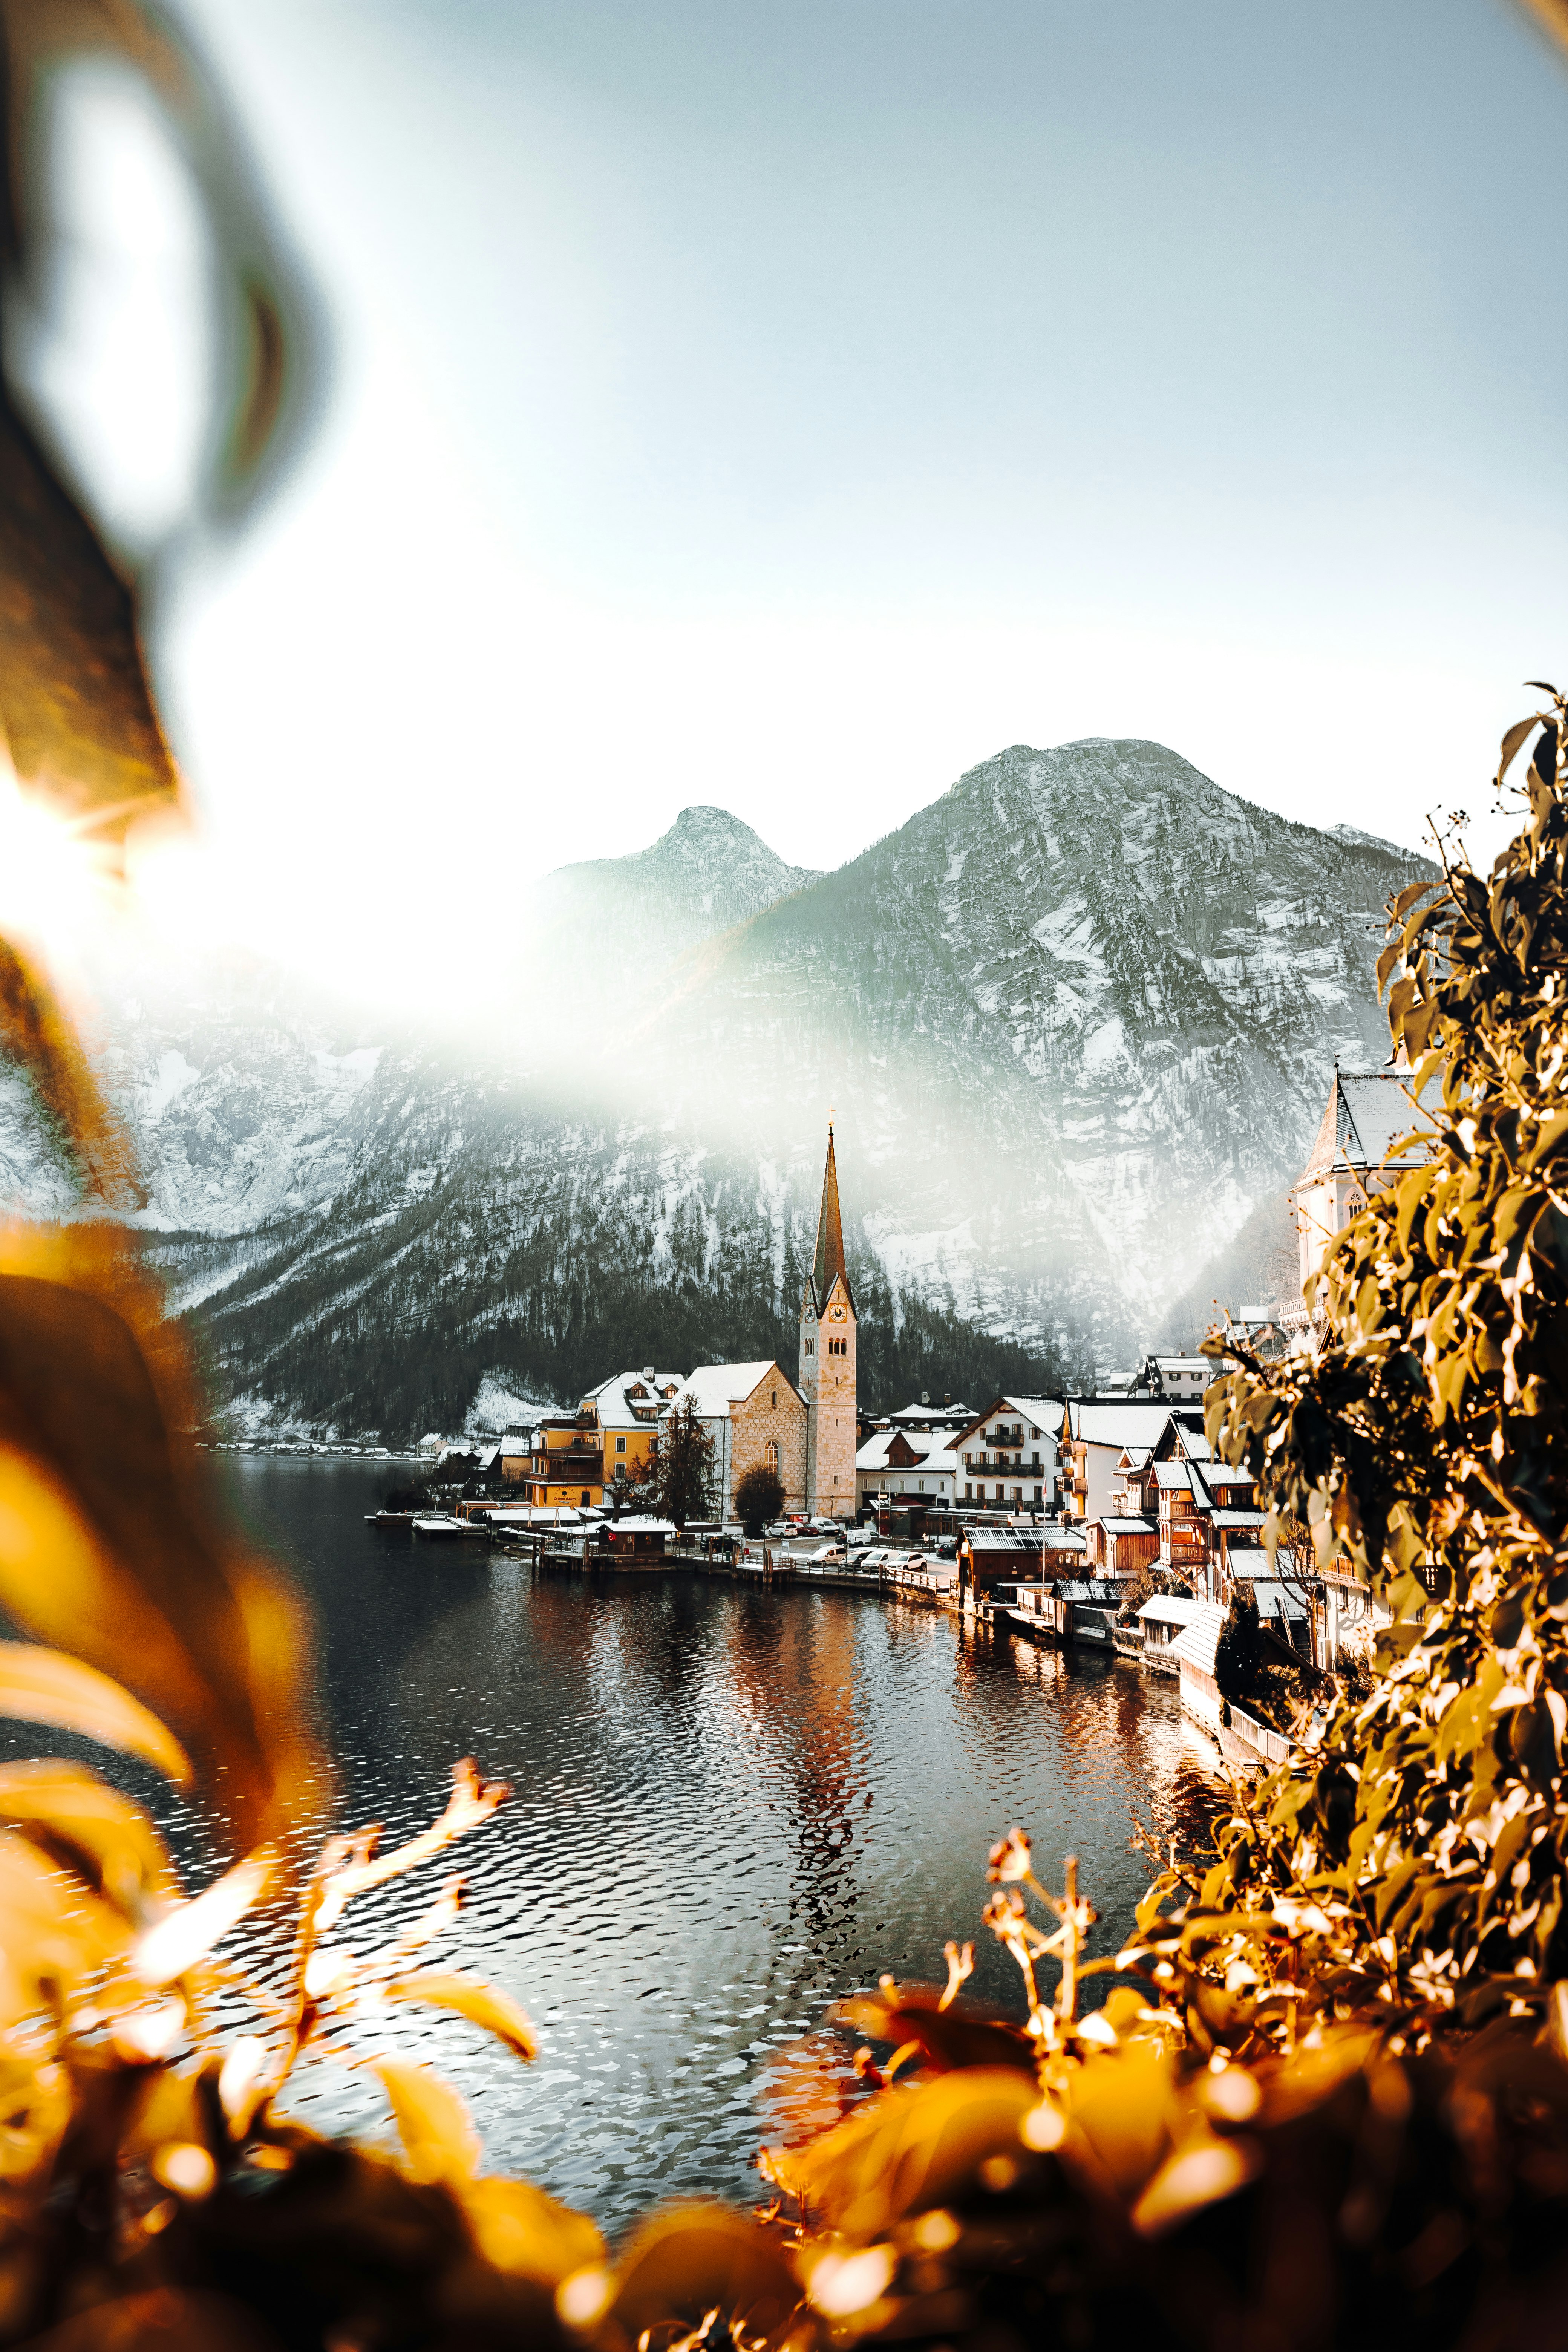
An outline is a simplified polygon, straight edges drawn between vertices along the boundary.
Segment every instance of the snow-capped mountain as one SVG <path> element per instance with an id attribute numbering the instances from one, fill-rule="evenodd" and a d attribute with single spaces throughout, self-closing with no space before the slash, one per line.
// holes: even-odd
<path id="1" fill-rule="evenodd" d="M 204 1298 L 214 1348 L 237 1394 L 344 1428 L 455 1425 L 484 1376 L 522 1392 L 576 1394 L 597 1366 L 789 1347 L 830 1108 L 867 1324 L 861 1359 L 879 1382 L 968 1390 L 1029 1360 L 1077 1378 L 1124 1353 L 1299 1170 L 1316 1128 L 1334 1056 L 1375 1066 L 1388 1052 L 1373 976 L 1385 899 L 1426 864 L 1366 835 L 1316 833 L 1235 798 L 1155 743 L 1101 740 L 998 753 L 864 856 L 826 877 L 789 867 L 723 811 L 691 809 L 647 853 L 568 866 L 526 904 L 526 1003 L 579 1016 L 502 1022 L 499 1039 L 451 1052 L 347 1022 L 253 974 L 211 975 L 155 1004 L 150 989 L 110 1004 L 104 1068 L 138 1135 L 159 1247 L 180 1297 Z M 583 1019 L 584 1003 L 616 1006 L 614 1024 Z"/>

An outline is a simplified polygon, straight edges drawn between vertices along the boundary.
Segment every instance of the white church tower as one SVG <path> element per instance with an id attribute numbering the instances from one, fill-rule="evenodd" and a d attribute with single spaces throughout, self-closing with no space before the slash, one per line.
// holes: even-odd
<path id="1" fill-rule="evenodd" d="M 855 1466 L 857 1430 L 857 1316 L 845 1262 L 832 1127 L 830 1123 L 814 1264 L 804 1288 L 800 1324 L 800 1390 L 806 1405 L 805 1496 L 807 1512 L 852 1517 L 855 1510 Z"/>

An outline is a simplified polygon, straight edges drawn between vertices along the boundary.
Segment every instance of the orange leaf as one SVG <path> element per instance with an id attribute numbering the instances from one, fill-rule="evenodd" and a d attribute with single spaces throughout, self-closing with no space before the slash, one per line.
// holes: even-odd
<path id="1" fill-rule="evenodd" d="M 405 2062 L 387 2059 L 374 2062 L 373 2069 L 384 2084 L 406 2156 L 408 2170 L 415 2179 L 426 2181 L 445 2180 L 458 2186 L 473 2179 L 481 2153 L 480 2143 L 467 2107 L 458 2093 L 427 2068 Z"/>
<path id="2" fill-rule="evenodd" d="M 518 2002 L 483 1980 L 461 1971 L 419 1970 L 390 1981 L 384 1989 L 386 1998 L 418 2001 L 453 2011 L 497 2036 L 524 2060 L 531 2060 L 538 2051 L 530 2019 Z"/>
<path id="3" fill-rule="evenodd" d="M 150 1762 L 181 1786 L 190 1785 L 191 1765 L 182 1748 L 160 1720 L 106 1674 L 61 1653 L 30 1643 L 4 1643 L 0 1644 L 0 1716 L 70 1730 Z"/>

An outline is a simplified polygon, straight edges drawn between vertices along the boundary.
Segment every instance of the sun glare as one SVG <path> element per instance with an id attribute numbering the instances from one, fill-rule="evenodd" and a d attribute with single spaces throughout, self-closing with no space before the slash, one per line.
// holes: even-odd
<path id="1" fill-rule="evenodd" d="M 101 852 L 75 835 L 69 825 L 26 796 L 12 776 L 0 776 L 0 928 L 25 938 L 49 961 L 74 961 L 85 940 L 90 920 L 102 907 L 105 888 Z"/>

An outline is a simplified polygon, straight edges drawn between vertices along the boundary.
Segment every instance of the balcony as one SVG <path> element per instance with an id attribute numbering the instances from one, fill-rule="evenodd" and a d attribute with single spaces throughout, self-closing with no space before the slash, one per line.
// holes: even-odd
<path id="1" fill-rule="evenodd" d="M 540 1465 L 535 1475 L 569 1483 L 599 1483 L 602 1478 L 602 1456 L 596 1452 L 560 1450 L 536 1458 Z"/>

